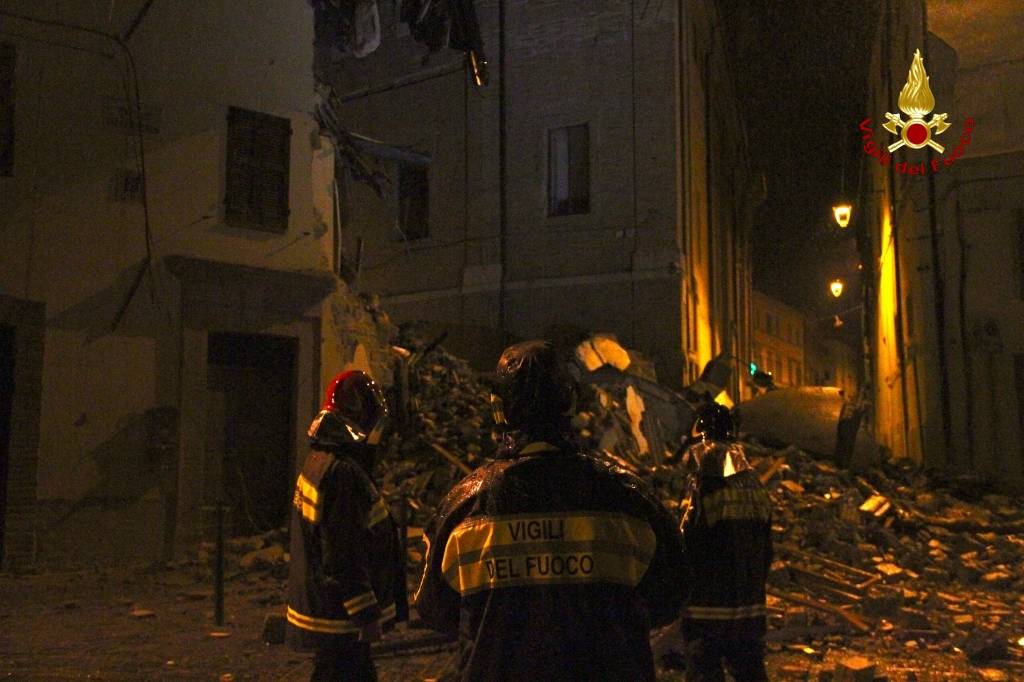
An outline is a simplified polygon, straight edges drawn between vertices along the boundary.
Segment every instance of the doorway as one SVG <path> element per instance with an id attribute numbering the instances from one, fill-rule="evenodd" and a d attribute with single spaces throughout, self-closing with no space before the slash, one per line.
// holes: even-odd
<path id="1" fill-rule="evenodd" d="M 14 367 L 15 329 L 10 326 L 0 326 L 0 561 L 4 556 L 4 541 L 6 525 L 7 491 L 9 464 L 9 450 L 11 430 L 11 417 L 14 389 Z"/>
<path id="2" fill-rule="evenodd" d="M 253 535 L 286 525 L 293 484 L 295 382 L 297 359 L 298 339 L 286 337 L 229 333 L 210 333 L 208 347 L 208 397 L 211 408 L 209 412 L 208 448 L 207 489 L 230 507 L 228 532 L 233 535 Z"/>

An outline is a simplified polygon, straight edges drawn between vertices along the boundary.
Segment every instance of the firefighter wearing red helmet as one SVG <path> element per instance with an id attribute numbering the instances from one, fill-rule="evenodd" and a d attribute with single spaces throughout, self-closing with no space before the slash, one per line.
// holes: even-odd
<path id="1" fill-rule="evenodd" d="M 416 601 L 418 613 L 431 628 L 460 634 L 459 680 L 520 681 L 551 680 L 655 680 L 655 671 L 648 637 L 651 626 L 665 625 L 677 618 L 680 599 L 682 548 L 677 523 L 637 477 L 581 451 L 571 440 L 570 420 L 575 401 L 573 383 L 553 348 L 547 342 L 535 341 L 514 345 L 503 352 L 497 370 L 500 386 L 494 399 L 496 419 L 514 430 L 506 456 L 480 468 L 452 489 L 427 535 L 429 542 L 424 575 Z"/>
<path id="2" fill-rule="evenodd" d="M 290 545 L 291 556 L 287 614 L 289 642 L 297 649 L 316 652 L 312 680 L 377 680 L 377 674 L 370 653 L 370 644 L 391 626 L 405 603 L 404 564 L 398 531 L 385 502 L 372 481 L 371 470 L 387 412 L 384 396 L 376 383 L 362 371 L 349 371 L 338 374 L 328 387 L 323 407 L 308 429 L 311 450 L 298 477 L 293 498 Z"/>

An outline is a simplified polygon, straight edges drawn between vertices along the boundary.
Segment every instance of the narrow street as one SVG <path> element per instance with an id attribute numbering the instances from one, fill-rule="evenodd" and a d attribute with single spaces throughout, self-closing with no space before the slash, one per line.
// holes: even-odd
<path id="1" fill-rule="evenodd" d="M 258 0 L 0 0 L 0 680 L 164 680 L 301 682 L 380 678 L 383 682 L 718 679 L 823 682 L 1024 681 L 1024 125 L 1024 2 L 1020 0 Z"/>

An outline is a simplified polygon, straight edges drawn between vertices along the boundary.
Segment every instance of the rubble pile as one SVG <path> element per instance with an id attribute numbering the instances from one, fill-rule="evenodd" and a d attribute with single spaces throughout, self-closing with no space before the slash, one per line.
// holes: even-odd
<path id="1" fill-rule="evenodd" d="M 401 348 L 413 348 L 402 357 L 406 370 L 404 379 L 396 382 L 398 395 L 392 398 L 396 419 L 396 433 L 381 464 L 382 491 L 395 510 L 401 512 L 400 521 L 406 526 L 421 527 L 428 522 L 437 506 L 454 484 L 496 453 L 497 443 L 492 434 L 494 423 L 490 406 L 490 390 L 468 363 L 446 351 L 437 341 L 427 341 L 409 328 L 403 328 L 399 341 Z"/>
<path id="2" fill-rule="evenodd" d="M 860 633 L 874 636 L 872 647 L 926 648 L 938 651 L 960 650 L 975 664 L 1002 659 L 1007 666 L 1024 668 L 1019 641 L 1024 630 L 1024 576 L 1018 571 L 1024 557 L 1024 514 L 1020 501 L 992 493 L 969 501 L 933 483 L 917 468 L 887 464 L 858 474 L 813 458 L 799 450 L 772 451 L 752 445 L 753 463 L 770 489 L 776 511 L 773 526 L 776 559 L 769 578 L 769 608 L 774 640 L 819 640 Z"/>
<path id="3" fill-rule="evenodd" d="M 288 578 L 288 531 L 287 527 L 273 529 L 257 535 L 226 538 L 224 542 L 224 567 L 226 579 L 232 579 L 239 576 L 264 575 L 275 578 Z M 216 544 L 211 541 L 202 541 L 199 547 L 199 554 L 195 563 L 198 568 L 197 579 L 203 581 L 208 579 L 207 570 L 211 571 L 216 551 Z"/>
<path id="4" fill-rule="evenodd" d="M 1019 500 L 997 495 L 971 495 L 928 478 L 920 469 L 885 462 L 853 472 L 794 447 L 777 449 L 748 441 L 750 459 L 770 491 L 775 507 L 774 530 L 776 555 L 769 582 L 770 639 L 819 651 L 858 636 L 872 637 L 871 647 L 902 652 L 922 649 L 963 652 L 977 666 L 991 661 L 1024 671 L 1021 638 L 1024 633 L 1024 575 L 1018 571 L 1024 557 L 1024 509 Z M 413 514 L 407 520 L 412 541 L 447 490 L 465 474 L 495 454 L 488 388 L 465 363 L 436 346 L 410 372 L 412 427 L 393 449 L 386 465 L 385 491 L 392 500 L 405 499 Z M 690 408 L 681 397 L 646 379 L 607 366 L 584 373 L 574 430 L 583 446 L 647 480 L 668 508 L 677 509 L 685 492 L 685 474 L 674 464 L 674 454 L 689 427 Z M 422 548 L 410 545 L 410 571 L 417 572 Z"/>

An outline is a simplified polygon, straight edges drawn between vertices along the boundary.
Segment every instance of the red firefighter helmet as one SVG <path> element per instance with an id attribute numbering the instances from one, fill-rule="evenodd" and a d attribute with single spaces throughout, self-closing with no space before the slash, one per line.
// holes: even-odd
<path id="1" fill-rule="evenodd" d="M 336 375 L 326 389 L 324 402 L 321 410 L 310 426 L 308 433 L 313 447 L 335 447 L 359 443 L 374 445 L 378 443 L 388 412 L 384 396 L 378 384 L 367 374 L 358 370 L 349 370 Z"/>

